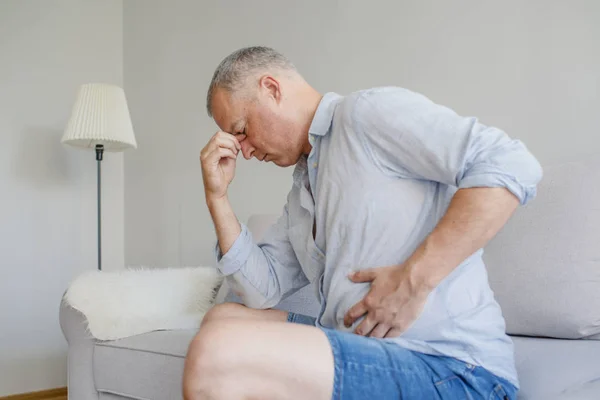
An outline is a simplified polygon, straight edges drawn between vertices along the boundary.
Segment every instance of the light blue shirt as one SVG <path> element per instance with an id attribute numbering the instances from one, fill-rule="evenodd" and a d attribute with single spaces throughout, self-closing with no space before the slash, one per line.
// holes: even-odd
<path id="1" fill-rule="evenodd" d="M 347 311 L 368 293 L 370 283 L 353 283 L 347 278 L 349 271 L 401 264 L 409 257 L 439 222 L 458 188 L 487 187 L 506 187 L 524 204 L 535 196 L 536 186 L 542 175 L 541 167 L 522 142 L 510 138 L 501 130 L 481 124 L 476 118 L 460 116 L 448 108 L 438 105 L 421 95 L 401 88 L 387 87 L 357 92 L 345 97 L 329 92 L 321 100 L 309 130 L 310 154 L 299 161 L 294 170 L 293 183 L 281 216 L 256 245 L 246 226 L 242 224 L 242 232 L 225 256 L 217 253 L 218 266 L 232 287 L 250 308 L 270 308 L 302 287 L 311 284 L 321 305 L 316 325 L 343 331 L 353 331 L 361 321 L 346 329 L 343 321 Z M 489 286 L 481 248 L 464 261 L 431 292 L 421 315 L 400 337 L 381 340 L 392 341 L 405 348 L 423 353 L 453 357 L 468 363 L 481 366 L 518 386 L 512 342 L 505 332 L 505 320 Z M 313 240 L 313 223 L 316 223 L 316 236 Z"/>

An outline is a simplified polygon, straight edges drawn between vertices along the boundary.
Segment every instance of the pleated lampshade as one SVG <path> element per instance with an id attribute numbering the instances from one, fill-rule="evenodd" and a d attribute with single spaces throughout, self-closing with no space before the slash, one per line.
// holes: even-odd
<path id="1" fill-rule="evenodd" d="M 125 95 L 123 89 L 115 85 L 98 83 L 83 84 L 79 89 L 71 116 L 64 133 L 61 142 L 78 147 L 94 148 L 98 145 L 103 145 L 105 151 L 119 152 L 131 148 L 137 148 L 133 128 Z"/>

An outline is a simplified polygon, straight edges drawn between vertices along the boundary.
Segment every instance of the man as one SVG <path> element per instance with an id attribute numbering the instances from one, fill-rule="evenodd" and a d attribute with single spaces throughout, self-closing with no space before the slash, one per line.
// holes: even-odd
<path id="1" fill-rule="evenodd" d="M 250 47 L 235 52 L 220 63 L 211 82 L 207 100 L 208 111 L 220 128 L 202 151 L 200 156 L 207 204 L 216 228 L 218 266 L 247 307 L 231 303 L 214 307 L 206 316 L 199 333 L 189 346 L 184 375 L 184 392 L 186 399 L 467 399 L 515 399 L 518 386 L 512 347 L 500 309 L 489 286 L 481 249 L 502 227 L 516 208 L 535 196 L 536 185 L 542 176 L 541 167 L 523 144 L 498 129 L 482 125 L 474 118 L 465 118 L 411 91 L 390 87 L 357 92 L 344 97 L 334 93 L 320 94 L 310 86 L 285 57 L 269 47 Z M 293 184 L 281 216 L 259 244 L 254 243 L 246 227 L 238 222 L 226 193 L 233 176 L 239 151 L 247 159 L 254 158 L 284 167 L 294 165 Z M 321 306 L 317 319 L 269 309 L 305 285 L 312 285 Z"/>

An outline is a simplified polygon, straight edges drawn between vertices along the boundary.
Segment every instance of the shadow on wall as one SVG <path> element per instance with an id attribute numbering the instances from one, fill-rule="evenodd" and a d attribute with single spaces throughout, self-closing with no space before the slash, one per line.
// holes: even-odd
<path id="1" fill-rule="evenodd" d="M 68 153 L 68 149 L 60 142 L 63 132 L 54 129 L 30 127 L 21 131 L 19 137 L 19 143 L 16 149 L 13 167 L 17 182 L 31 184 L 38 188 L 47 189 L 58 186 L 72 185 L 74 177 L 78 174 L 78 168 L 76 167 L 77 159 Z M 89 152 L 90 162 L 92 157 L 92 152 Z"/>

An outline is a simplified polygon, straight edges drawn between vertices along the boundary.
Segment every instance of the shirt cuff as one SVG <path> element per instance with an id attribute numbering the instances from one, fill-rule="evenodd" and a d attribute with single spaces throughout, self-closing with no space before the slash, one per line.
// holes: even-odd
<path id="1" fill-rule="evenodd" d="M 536 196 L 536 186 L 524 186 L 517 181 L 514 177 L 506 174 L 494 172 L 490 172 L 488 173 L 480 173 L 466 176 L 460 181 L 459 188 L 488 187 L 504 187 L 517 197 L 521 205 L 524 205 Z"/>
<path id="2" fill-rule="evenodd" d="M 246 225 L 240 223 L 241 227 L 241 232 L 229 250 L 223 255 L 220 250 L 219 244 L 217 241 L 215 248 L 215 254 L 217 263 L 217 267 L 223 275 L 231 275 L 238 271 L 246 262 L 249 257 L 252 250 L 252 246 L 254 246 L 252 236 Z"/>

